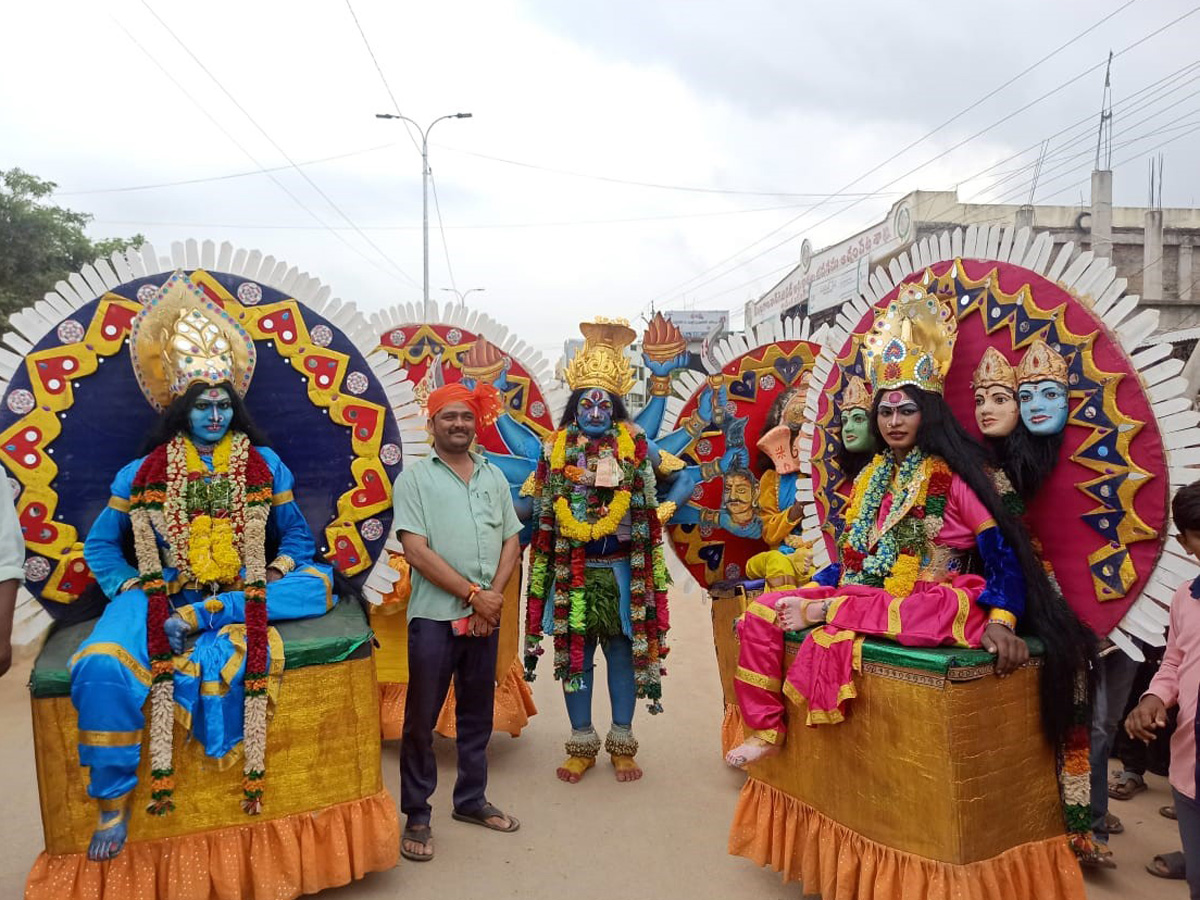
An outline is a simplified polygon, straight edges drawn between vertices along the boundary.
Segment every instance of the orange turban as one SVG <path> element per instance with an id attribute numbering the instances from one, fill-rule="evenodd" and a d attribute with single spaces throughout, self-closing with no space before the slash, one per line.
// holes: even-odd
<path id="1" fill-rule="evenodd" d="M 447 384 L 431 392 L 427 401 L 427 410 L 430 420 L 448 404 L 459 402 L 464 403 L 474 411 L 478 425 L 491 425 L 505 412 L 505 402 L 503 397 L 495 387 L 487 383 L 481 382 L 472 391 L 460 383 Z"/>

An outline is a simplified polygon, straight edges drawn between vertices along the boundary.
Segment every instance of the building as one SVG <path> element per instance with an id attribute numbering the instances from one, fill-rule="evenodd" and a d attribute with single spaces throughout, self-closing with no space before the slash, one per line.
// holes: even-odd
<path id="1" fill-rule="evenodd" d="M 1200 210 L 1113 207 L 1111 203 L 1111 172 L 1093 172 L 1091 206 L 1027 206 L 996 204 L 969 204 L 960 202 L 955 191 L 915 191 L 898 200 L 880 222 L 839 243 L 815 252 L 807 240 L 802 245 L 799 265 L 760 298 L 746 303 L 746 328 L 772 317 L 808 314 L 817 325 L 833 320 L 842 301 L 864 291 L 869 273 L 927 236 L 973 225 L 1013 224 L 1051 233 L 1056 250 L 1068 242 L 1074 242 L 1073 256 L 1089 250 L 1111 259 L 1119 277 L 1127 280 L 1126 293 L 1141 295 L 1143 307 L 1160 309 L 1160 338 L 1200 326 L 1200 261 L 1193 262 L 1194 247 L 1200 243 Z"/>

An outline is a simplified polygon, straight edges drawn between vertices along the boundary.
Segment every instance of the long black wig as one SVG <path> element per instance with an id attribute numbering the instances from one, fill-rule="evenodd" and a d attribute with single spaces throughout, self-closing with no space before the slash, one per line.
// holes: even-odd
<path id="1" fill-rule="evenodd" d="M 999 461 L 1018 495 L 1026 502 L 1030 501 L 1044 482 L 1051 474 L 1057 463 L 1064 436 L 1063 432 L 1046 436 L 1034 435 L 1019 417 L 1014 430 L 1006 437 L 988 441 L 994 447 Z"/>
<path id="2" fill-rule="evenodd" d="M 1042 723 L 1044 732 L 1055 748 L 1061 747 L 1066 731 L 1073 723 L 1076 675 L 1085 672 L 1090 684 L 1096 644 L 1095 635 L 1075 616 L 1058 590 L 1052 585 L 1035 552 L 1023 523 L 1005 507 L 988 474 L 991 459 L 986 449 L 968 434 L 941 395 L 905 385 L 902 389 L 917 405 L 922 413 L 916 443 L 924 452 L 942 457 L 950 468 L 980 499 L 1015 552 L 1026 583 L 1026 604 L 1021 630 L 1039 638 L 1045 648 L 1040 686 Z M 877 392 L 872 408 L 870 427 L 879 447 L 886 446 L 878 427 L 878 408 L 881 392 Z"/>
<path id="3" fill-rule="evenodd" d="M 188 413 L 195 400 L 202 392 L 216 388 L 224 388 L 231 399 L 233 415 L 230 427 L 247 435 L 253 446 L 271 446 L 267 436 L 254 422 L 244 402 L 228 381 L 215 385 L 198 382 L 193 384 L 167 407 L 146 436 L 141 453 L 146 454 L 172 439 L 176 434 L 187 434 L 189 430 Z"/>

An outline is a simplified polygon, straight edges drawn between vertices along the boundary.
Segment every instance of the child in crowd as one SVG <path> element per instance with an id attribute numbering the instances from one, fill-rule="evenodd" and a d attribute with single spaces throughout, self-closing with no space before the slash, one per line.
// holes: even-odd
<path id="1" fill-rule="evenodd" d="M 1126 729 L 1130 737 L 1148 742 L 1167 726 L 1167 708 L 1178 705 L 1178 722 L 1171 744 L 1170 781 L 1185 859 L 1186 874 L 1191 900 L 1200 900 L 1200 803 L 1197 798 L 1197 705 L 1200 698 L 1200 582 L 1199 578 L 1178 588 L 1172 599 L 1168 642 L 1161 666 L 1138 704 L 1126 719 Z M 1180 543 L 1189 554 L 1200 560 L 1200 481 L 1179 490 L 1172 502 L 1172 512 Z"/>

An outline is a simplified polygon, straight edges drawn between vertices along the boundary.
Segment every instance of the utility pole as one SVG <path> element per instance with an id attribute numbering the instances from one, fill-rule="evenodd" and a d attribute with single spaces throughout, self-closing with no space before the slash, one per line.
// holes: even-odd
<path id="1" fill-rule="evenodd" d="M 423 192 L 423 291 L 424 315 L 427 319 L 431 314 L 429 283 L 429 233 L 428 210 L 428 181 L 431 173 L 428 162 L 428 136 L 434 125 L 443 120 L 452 118 L 459 119 L 472 118 L 472 113 L 459 112 L 434 119 L 423 131 L 418 123 L 406 116 L 399 114 L 376 114 L 376 118 L 385 119 L 399 119 L 414 125 L 421 135 L 421 145 Z"/>

